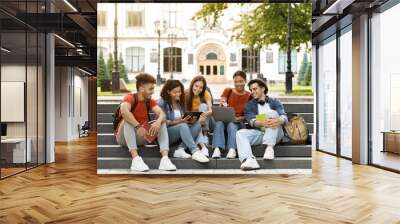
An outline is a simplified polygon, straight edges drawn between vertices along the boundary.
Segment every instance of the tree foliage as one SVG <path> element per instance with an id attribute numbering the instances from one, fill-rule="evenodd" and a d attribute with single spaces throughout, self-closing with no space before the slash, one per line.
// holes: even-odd
<path id="1" fill-rule="evenodd" d="M 124 62 L 122 58 L 122 53 L 121 55 L 120 53 L 118 62 L 119 70 L 119 74 L 120 78 L 121 78 L 127 83 L 129 83 L 129 81 L 126 68 L 124 64 Z"/>
<path id="2" fill-rule="evenodd" d="M 304 85 L 305 77 L 306 72 L 308 64 L 308 58 L 306 52 L 303 56 L 303 59 L 301 63 L 300 69 L 298 74 L 298 78 L 297 80 L 299 85 Z"/>
<path id="3" fill-rule="evenodd" d="M 288 3 L 262 3 L 249 12 L 241 14 L 241 20 L 237 22 L 233 28 L 232 27 L 233 34 L 231 38 L 240 41 L 241 43 L 250 47 L 257 48 L 264 47 L 273 44 L 278 44 L 282 49 L 287 49 L 287 27 L 288 7 Z M 300 49 L 301 44 L 310 44 L 311 36 L 311 3 L 292 3 L 292 48 Z M 230 6 L 226 3 L 209 3 L 204 5 L 193 17 L 194 20 L 202 20 L 209 27 L 215 27 L 219 20 L 224 15 L 224 11 Z M 242 7 L 245 3 L 241 3 Z"/>
<path id="4" fill-rule="evenodd" d="M 97 69 L 97 74 L 98 78 L 97 80 L 99 86 L 102 80 L 107 80 L 107 66 L 106 66 L 102 51 L 101 50 L 97 59 L 97 64 L 98 68 Z"/>

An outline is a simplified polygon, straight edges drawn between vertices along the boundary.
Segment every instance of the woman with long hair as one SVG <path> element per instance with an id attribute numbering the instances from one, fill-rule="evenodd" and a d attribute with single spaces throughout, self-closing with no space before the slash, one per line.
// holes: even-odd
<path id="1" fill-rule="evenodd" d="M 203 112 L 199 118 L 199 122 L 203 129 L 204 133 L 201 133 L 198 141 L 201 147 L 201 151 L 205 156 L 209 157 L 208 149 L 206 146 L 208 143 L 207 133 L 209 129 L 210 118 L 212 114 L 212 98 L 211 94 L 207 89 L 207 82 L 203 76 L 200 75 L 193 78 L 190 84 L 189 89 L 185 90 L 185 105 L 187 111 L 194 111 Z"/>
<path id="2" fill-rule="evenodd" d="M 201 125 L 198 123 L 193 123 L 190 116 L 183 117 L 185 113 L 184 88 L 183 84 L 178 80 L 168 80 L 163 87 L 160 94 L 160 99 L 158 103 L 165 113 L 166 114 L 167 126 L 170 145 L 181 143 L 174 152 L 173 156 L 179 158 L 191 158 L 199 162 L 209 162 L 209 160 L 199 149 L 197 145 L 196 140 L 201 133 Z M 185 148 L 188 148 L 192 155 L 185 152 Z"/>

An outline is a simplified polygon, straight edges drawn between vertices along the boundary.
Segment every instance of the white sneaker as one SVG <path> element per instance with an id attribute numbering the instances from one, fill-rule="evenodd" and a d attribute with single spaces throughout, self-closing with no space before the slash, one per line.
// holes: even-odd
<path id="1" fill-rule="evenodd" d="M 275 158 L 274 153 L 274 151 L 273 146 L 269 146 L 269 144 L 266 148 L 263 158 L 267 160 L 271 160 Z"/>
<path id="2" fill-rule="evenodd" d="M 136 156 L 136 157 L 132 159 L 132 161 L 130 169 L 134 171 L 145 172 L 143 171 L 148 171 L 149 169 L 149 167 L 145 164 L 143 160 L 140 156 Z"/>
<path id="3" fill-rule="evenodd" d="M 162 157 L 160 161 L 159 170 L 170 171 L 175 171 L 176 169 L 176 167 L 167 156 L 163 156 L 165 157 Z"/>
<path id="4" fill-rule="evenodd" d="M 212 153 L 212 158 L 221 158 L 221 153 L 219 147 L 216 147 L 214 150 L 213 155 Z"/>
<path id="5" fill-rule="evenodd" d="M 186 159 L 191 158 L 191 155 L 187 153 L 186 152 L 184 148 L 183 148 L 180 147 L 176 149 L 173 155 L 173 157 L 177 158 L 181 158 Z"/>
<path id="6" fill-rule="evenodd" d="M 209 157 L 209 151 L 207 147 L 204 147 L 200 150 L 201 152 L 204 156 Z"/>
<path id="7" fill-rule="evenodd" d="M 254 158 L 248 158 L 245 160 L 246 161 L 242 163 L 240 168 L 243 170 L 250 170 L 259 169 L 260 167 L 256 159 Z"/>
<path id="8" fill-rule="evenodd" d="M 197 150 L 194 154 L 193 152 L 192 159 L 201 163 L 205 163 L 210 161 L 209 160 L 202 152 L 198 150 L 198 152 Z"/>
<path id="9" fill-rule="evenodd" d="M 230 149 L 229 150 L 226 157 L 228 159 L 232 159 L 236 158 L 236 150 L 232 148 Z"/>

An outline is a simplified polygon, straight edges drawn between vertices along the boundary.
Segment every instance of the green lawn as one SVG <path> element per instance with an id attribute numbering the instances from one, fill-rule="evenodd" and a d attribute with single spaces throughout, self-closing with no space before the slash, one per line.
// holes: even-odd
<path id="1" fill-rule="evenodd" d="M 298 96 L 312 96 L 313 94 L 312 90 L 312 86 L 306 86 L 294 85 L 293 88 L 293 92 L 290 94 L 286 94 L 285 91 L 286 91 L 285 84 L 273 84 L 275 85 L 270 85 L 268 86 L 269 90 L 269 92 L 279 93 L 279 95 Z"/>
<path id="2" fill-rule="evenodd" d="M 287 96 L 311 96 L 313 95 L 312 88 L 311 86 L 304 86 L 294 85 L 293 88 L 293 92 L 290 94 L 286 94 L 285 91 L 285 85 L 282 83 L 278 84 L 268 85 L 269 90 L 269 92 L 278 93 L 278 95 Z M 100 87 L 97 87 L 97 95 L 100 96 L 109 96 L 124 95 L 127 93 L 118 93 L 114 94 L 111 92 L 102 92 L 100 91 Z M 130 83 L 128 84 L 127 85 L 129 90 L 134 91 L 136 90 L 136 86 L 135 83 Z M 161 88 L 161 86 L 156 86 L 155 92 L 160 92 Z"/>

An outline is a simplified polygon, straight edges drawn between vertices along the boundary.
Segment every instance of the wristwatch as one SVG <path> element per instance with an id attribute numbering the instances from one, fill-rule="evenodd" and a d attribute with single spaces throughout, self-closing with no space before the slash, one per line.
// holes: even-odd
<path id="1" fill-rule="evenodd" d="M 142 127 L 143 127 L 143 126 L 139 124 L 135 126 L 134 125 L 135 130 L 137 130 Z"/>

